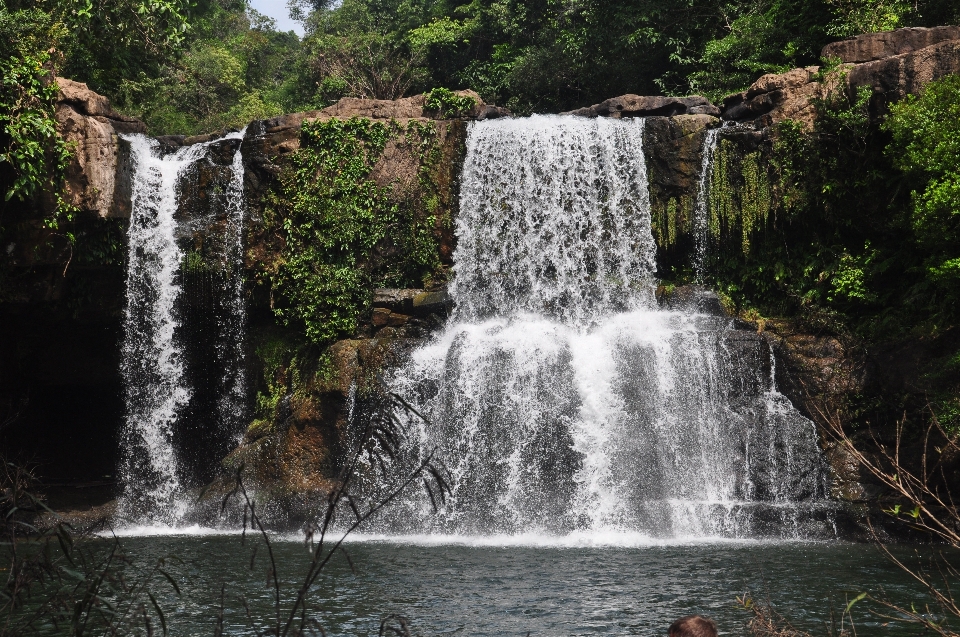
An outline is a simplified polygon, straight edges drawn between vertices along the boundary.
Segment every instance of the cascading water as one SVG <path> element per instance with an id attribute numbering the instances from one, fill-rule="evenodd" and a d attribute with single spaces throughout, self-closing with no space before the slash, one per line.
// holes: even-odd
<path id="1" fill-rule="evenodd" d="M 211 142 L 182 147 L 164 156 L 157 141 L 139 134 L 124 137 L 130 143 L 133 168 L 132 192 L 122 370 L 126 389 L 126 420 L 122 436 L 120 476 L 124 489 L 119 502 L 118 519 L 127 522 L 174 523 L 186 513 L 182 497 L 184 485 L 183 459 L 174 442 L 178 423 L 195 393 L 187 379 L 181 303 L 185 255 L 183 245 L 189 227 L 179 218 L 182 181 L 190 168 L 207 156 Z M 227 270 L 228 317 L 216 342 L 217 357 L 224 369 L 217 429 L 241 408 L 245 389 L 241 356 L 245 314 L 242 296 L 242 229 L 244 212 L 242 159 L 238 148 L 234 153 L 230 181 L 227 188 L 224 263 L 221 269 Z M 227 135 L 224 139 L 242 140 L 243 131 Z"/>
<path id="2" fill-rule="evenodd" d="M 244 298 L 244 282 L 243 269 L 244 261 L 243 242 L 246 207 L 244 196 L 244 171 L 242 154 L 238 148 L 234 155 L 231 166 L 231 177 L 227 190 L 227 217 L 225 225 L 225 245 L 224 256 L 225 288 L 227 292 L 226 311 L 220 323 L 220 334 L 218 340 L 218 368 L 222 371 L 217 409 L 219 431 L 227 437 L 232 433 L 237 433 L 244 424 L 243 420 L 247 412 L 247 390 L 243 362 L 246 321 L 246 304 Z"/>
<path id="3" fill-rule="evenodd" d="M 698 186 L 697 200 L 694 211 L 692 227 L 694 241 L 693 268 L 695 278 L 698 283 L 702 283 L 703 279 L 708 241 L 709 219 L 713 161 L 719 138 L 720 128 L 714 128 L 708 130 L 705 134 L 701 151 L 701 165 Z"/>
<path id="4" fill-rule="evenodd" d="M 536 117 L 471 124 L 462 179 L 452 294 L 456 308 L 444 332 L 416 352 L 391 381 L 394 389 L 421 407 L 429 421 L 416 432 L 421 456 L 436 447 L 452 474 L 454 487 L 449 503 L 435 516 L 426 497 L 412 494 L 380 520 L 381 530 L 392 532 L 507 533 L 635 532 L 658 537 L 719 536 L 809 536 L 825 525 L 825 470 L 814 427 L 775 389 L 768 343 L 755 333 L 735 330 L 727 317 L 659 309 L 655 300 L 654 253 L 643 149 L 643 119 Z"/>

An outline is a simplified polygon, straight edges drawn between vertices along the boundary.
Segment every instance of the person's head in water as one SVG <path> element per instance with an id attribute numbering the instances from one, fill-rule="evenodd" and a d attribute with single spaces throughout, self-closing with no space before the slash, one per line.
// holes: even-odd
<path id="1" fill-rule="evenodd" d="M 668 637 L 717 637 L 717 629 L 714 621 L 698 615 L 691 615 L 676 620 L 669 628 L 668 633 Z"/>

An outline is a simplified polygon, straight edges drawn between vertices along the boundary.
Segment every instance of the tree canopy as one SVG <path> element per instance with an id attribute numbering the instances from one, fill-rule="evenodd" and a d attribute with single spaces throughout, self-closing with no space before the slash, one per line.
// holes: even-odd
<path id="1" fill-rule="evenodd" d="M 622 93 L 679 95 L 697 93 L 716 99 L 742 89 L 762 74 L 818 62 L 820 48 L 831 40 L 859 32 L 948 23 L 960 19 L 960 7 L 950 0 L 599 0 L 289 0 L 291 15 L 305 26 L 305 38 L 277 31 L 274 21 L 256 12 L 243 0 L 0 0 L 0 40 L 8 60 L 26 61 L 88 85 L 111 98 L 122 111 L 144 118 L 154 134 L 203 132 L 239 126 L 256 117 L 325 106 L 344 96 L 394 98 L 439 87 L 475 89 L 487 101 L 506 106 L 519 113 L 559 111 L 588 105 Z M 0 109 L 10 110 L 9 96 Z"/>

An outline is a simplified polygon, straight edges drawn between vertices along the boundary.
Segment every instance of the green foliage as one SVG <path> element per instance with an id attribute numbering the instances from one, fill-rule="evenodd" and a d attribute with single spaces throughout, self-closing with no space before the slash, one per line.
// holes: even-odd
<path id="1" fill-rule="evenodd" d="M 123 78 L 142 72 L 154 72 L 159 63 L 182 45 L 189 30 L 188 16 L 191 3 L 187 0 L 5 0 L 8 11 L 31 10 L 64 27 L 56 41 L 48 40 L 41 46 L 32 49 L 33 53 L 55 47 L 64 55 L 60 71 L 67 77 L 89 83 L 94 90 L 111 93 L 118 87 Z"/>
<path id="2" fill-rule="evenodd" d="M 83 228 L 76 231 L 74 248 L 75 258 L 78 265 L 89 266 L 100 266 L 119 265 L 123 263 L 126 257 L 126 237 L 128 221 L 123 219 L 98 219 L 85 222 Z"/>
<path id="3" fill-rule="evenodd" d="M 439 113 L 441 117 L 447 118 L 463 116 L 467 114 L 476 106 L 477 102 L 474 98 L 468 95 L 459 95 L 448 89 L 439 87 L 433 89 L 426 94 L 425 104 L 426 108 Z"/>
<path id="4" fill-rule="evenodd" d="M 910 96 L 891 108 L 891 115 L 883 127 L 894 137 L 888 151 L 896 166 L 906 174 L 913 185 L 911 221 L 919 246 L 926 256 L 923 263 L 927 278 L 941 303 L 940 311 L 956 312 L 959 296 L 957 284 L 960 280 L 960 76 L 950 76 L 928 85 L 921 96 Z"/>
<path id="5" fill-rule="evenodd" d="M 321 95 L 329 102 L 344 96 L 373 99 L 396 99 L 406 95 L 413 86 L 421 87 L 425 79 L 419 52 L 410 49 L 404 42 L 374 32 L 370 33 L 328 34 L 316 35 L 307 43 L 313 62 L 313 69 Z"/>
<path id="6" fill-rule="evenodd" d="M 0 107 L 0 182 L 5 200 L 29 200 L 44 195 L 54 201 L 54 213 L 46 221 L 49 227 L 57 228 L 61 221 L 71 219 L 74 211 L 63 199 L 61 185 L 72 151 L 57 131 L 55 111 L 58 90 L 54 77 L 57 72 L 76 73 L 76 78 L 110 86 L 110 79 L 160 53 L 164 47 L 177 47 L 188 27 L 185 16 L 186 4 L 176 0 L 8 0 L 0 2 Z"/>
<path id="7" fill-rule="evenodd" d="M 298 75 L 304 72 L 298 57 L 298 40 L 294 34 L 275 32 L 273 21 L 253 12 L 237 13 L 219 9 L 200 20 L 194 27 L 191 40 L 181 56 L 167 61 L 155 75 L 141 73 L 122 82 L 117 93 L 119 107 L 143 119 L 154 134 L 195 134 L 242 127 L 255 119 L 261 119 L 300 109 L 310 103 Z"/>
<path id="8" fill-rule="evenodd" d="M 614 94 L 702 93 L 714 99 L 745 87 L 762 74 L 817 63 L 820 48 L 833 38 L 860 31 L 942 23 L 960 19 L 960 9 L 948 0 L 730 0 L 631 0 L 615 3 L 585 0 L 574 3 L 558 0 L 451 3 L 393 0 L 293 1 L 290 8 L 304 23 L 308 35 L 301 43 L 293 33 L 278 33 L 273 22 L 237 0 L 5 0 L 7 13 L 34 13 L 33 22 L 60 26 L 56 38 L 34 27 L 32 36 L 16 38 L 34 58 L 53 47 L 62 58 L 61 73 L 111 97 L 122 111 L 143 118 L 154 134 L 193 134 L 243 126 L 252 119 L 323 107 L 346 96 L 391 99 L 445 85 L 475 88 L 485 100 L 505 105 L 520 113 L 563 110 L 598 102 Z"/>
<path id="9" fill-rule="evenodd" d="M 62 178 L 70 160 L 71 150 L 57 131 L 55 112 L 58 89 L 49 72 L 56 59 L 51 51 L 34 49 L 61 36 L 64 28 L 42 12 L 31 10 L 9 12 L 0 4 L 0 41 L 6 51 L 0 59 L 0 168 L 4 163 L 9 169 L 9 177 L 0 172 L 4 200 L 28 200 L 44 193 L 51 195 L 56 203 L 55 212 L 46 222 L 52 227 L 57 227 L 59 220 L 72 216 L 72 211 L 63 199 L 60 190 Z"/>
<path id="10" fill-rule="evenodd" d="M 917 360 L 923 361 L 910 382 L 923 389 L 924 394 L 874 395 L 868 390 L 845 407 L 850 418 L 858 422 L 889 423 L 907 417 L 912 424 L 929 420 L 928 404 L 950 431 L 960 431 L 960 371 L 955 330 L 960 314 L 957 278 L 960 273 L 960 170 L 960 78 L 952 77 L 930 84 L 924 93 L 893 105 L 890 116 L 881 125 L 871 124 L 869 88 L 852 95 L 840 89 L 814 104 L 818 114 L 812 126 L 786 121 L 777 126 L 772 140 L 735 132 L 723 133 L 715 155 L 710 203 L 712 246 L 708 251 L 710 284 L 730 298 L 741 314 L 791 317 L 803 326 L 839 335 L 849 348 L 858 343 L 915 343 Z M 843 88 L 842 68 L 831 63 L 821 74 L 821 81 Z"/>
<path id="11" fill-rule="evenodd" d="M 716 153 L 711 181 L 711 191 L 709 215 L 709 230 L 714 239 L 738 234 L 743 253 L 749 256 L 754 233 L 765 224 L 772 208 L 772 189 L 766 163 L 760 152 L 756 151 L 741 155 L 736 152 L 732 143 L 727 140 L 720 140 Z"/>
<path id="12" fill-rule="evenodd" d="M 390 184 L 380 185 L 370 175 L 390 139 L 409 144 L 420 164 L 420 180 L 429 180 L 430 163 L 437 159 L 436 132 L 432 124 L 411 123 L 408 127 L 354 118 L 305 123 L 301 133 L 301 149 L 292 155 L 289 167 L 281 174 L 279 187 L 269 200 L 265 221 L 269 229 L 282 237 L 283 251 L 278 261 L 268 266 L 275 301 L 274 310 L 281 322 L 302 325 L 308 339 L 319 344 L 356 331 L 360 316 L 368 309 L 370 288 L 420 285 L 439 268 L 434 228 L 438 218 L 418 199 L 407 198 Z M 418 191 L 430 192 L 421 182 Z"/>
<path id="13" fill-rule="evenodd" d="M 889 213 L 893 167 L 883 159 L 883 142 L 870 132 L 868 107 L 869 89 L 851 98 L 841 92 L 816 103 L 818 116 L 812 130 L 790 121 L 779 124 L 773 144 L 744 149 L 732 139 L 722 139 L 716 152 L 711 194 L 711 233 L 719 249 L 713 251 L 715 283 L 741 307 L 755 307 L 767 315 L 797 315 L 811 323 L 839 330 L 876 330 L 885 319 L 877 314 L 885 275 L 897 246 L 890 243 L 890 235 L 898 226 L 898 217 Z"/>
<path id="14" fill-rule="evenodd" d="M 948 23 L 960 16 L 949 0 L 742 0 L 626 0 L 622 2 L 539 0 L 532 2 L 506 0 L 447 3 L 394 0 L 344 0 L 340 3 L 297 3 L 307 27 L 306 55 L 313 60 L 314 84 L 321 88 L 330 77 L 339 79 L 323 89 L 328 99 L 345 96 L 396 97 L 398 91 L 373 91 L 374 78 L 386 78 L 385 87 L 402 85 L 412 93 L 438 86 L 466 86 L 478 91 L 484 100 L 508 106 L 518 112 L 556 111 L 587 105 L 621 93 L 674 94 L 703 93 L 714 99 L 745 88 L 763 74 L 818 63 L 821 48 L 833 39 L 864 31 Z M 307 16 L 301 12 L 308 6 L 314 10 Z"/>
<path id="15" fill-rule="evenodd" d="M 297 353 L 302 347 L 286 338 L 268 336 L 254 348 L 256 356 L 263 366 L 261 389 L 257 392 L 255 413 L 258 418 L 251 427 L 258 426 L 263 427 L 268 423 L 272 424 L 277 408 L 282 398 L 289 393 L 295 370 L 299 368 Z"/>
<path id="16" fill-rule="evenodd" d="M 730 4 L 725 10 L 729 26 L 723 36 L 705 42 L 702 54 L 696 64 L 698 68 L 690 73 L 688 83 L 693 90 L 716 100 L 727 94 L 743 90 L 765 73 L 780 73 L 795 67 L 816 63 L 821 47 L 829 40 L 824 24 L 830 13 L 824 1 L 773 0 L 767 2 Z"/>
<path id="17" fill-rule="evenodd" d="M 904 26 L 917 11 L 919 3 L 907 0 L 830 0 L 835 17 L 828 27 L 828 33 L 833 36 L 843 38 L 861 34 L 891 30 Z"/>

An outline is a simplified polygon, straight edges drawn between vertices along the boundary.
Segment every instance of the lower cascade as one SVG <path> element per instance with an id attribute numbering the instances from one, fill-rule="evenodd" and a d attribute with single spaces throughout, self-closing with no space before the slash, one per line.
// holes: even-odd
<path id="1" fill-rule="evenodd" d="M 488 534 L 627 532 L 662 538 L 707 537 L 832 537 L 832 507 L 827 499 L 826 470 L 815 428 L 776 388 L 773 352 L 762 335 L 738 329 L 720 312 L 707 312 L 711 296 L 675 298 L 661 310 L 655 298 L 655 255 L 643 149 L 644 120 L 536 116 L 471 124 L 462 181 L 451 294 L 456 306 L 444 331 L 414 353 L 390 381 L 393 390 L 420 407 L 428 422 L 413 431 L 421 458 L 436 447 L 453 477 L 453 494 L 436 515 L 427 496 L 412 491 L 377 522 L 382 532 Z"/>

